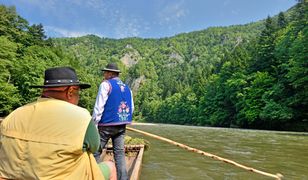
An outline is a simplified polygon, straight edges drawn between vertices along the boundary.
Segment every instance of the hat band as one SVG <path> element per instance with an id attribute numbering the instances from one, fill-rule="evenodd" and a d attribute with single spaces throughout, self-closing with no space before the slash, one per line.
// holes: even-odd
<path id="1" fill-rule="evenodd" d="M 79 83 L 79 80 L 64 79 L 60 79 L 62 80 L 46 80 L 44 84 L 46 85 L 49 84 L 66 84 L 75 83 Z"/>
<path id="2" fill-rule="evenodd" d="M 105 68 L 101 70 L 104 71 L 110 71 L 115 72 L 119 72 L 121 71 L 117 69 L 113 69 Z"/>

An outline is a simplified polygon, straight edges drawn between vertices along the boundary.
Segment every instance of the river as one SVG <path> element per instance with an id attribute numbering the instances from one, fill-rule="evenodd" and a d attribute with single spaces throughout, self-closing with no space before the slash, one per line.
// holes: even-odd
<path id="1" fill-rule="evenodd" d="M 308 180 L 308 133 L 250 130 L 188 126 L 159 124 L 135 124 L 130 127 L 158 135 L 178 142 L 219 156 L 253 168 L 273 174 L 279 173 L 284 176 L 283 180 Z M 150 148 L 144 154 L 140 179 L 145 180 L 212 180 L 253 180 L 274 179 L 265 176 L 247 171 L 233 165 L 191 152 L 171 144 L 142 135 L 138 133 L 128 131 L 127 134 L 133 137 L 137 137 L 145 139 L 150 142 Z"/>

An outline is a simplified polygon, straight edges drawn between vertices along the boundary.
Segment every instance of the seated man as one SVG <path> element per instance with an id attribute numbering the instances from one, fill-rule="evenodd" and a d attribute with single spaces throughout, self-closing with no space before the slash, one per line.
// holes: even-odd
<path id="1" fill-rule="evenodd" d="M 6 117 L 1 123 L 0 138 L 0 179 L 61 179 L 65 180 L 112 179 L 116 179 L 116 172 L 115 165 L 111 162 L 97 164 L 92 154 L 97 151 L 100 145 L 99 136 L 98 132 L 94 124 L 91 120 L 90 114 L 87 110 L 77 106 L 79 99 L 79 91 L 90 87 L 90 85 L 80 83 L 74 69 L 67 67 L 60 67 L 47 69 L 45 75 L 44 85 L 32 87 L 43 88 L 42 96 L 36 101 L 18 108 Z"/>

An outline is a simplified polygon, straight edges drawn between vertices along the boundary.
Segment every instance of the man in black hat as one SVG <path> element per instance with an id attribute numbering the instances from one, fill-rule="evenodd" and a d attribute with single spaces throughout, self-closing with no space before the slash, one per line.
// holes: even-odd
<path id="1" fill-rule="evenodd" d="M 132 116 L 134 107 L 132 93 L 129 87 L 120 80 L 119 75 L 120 71 L 115 63 L 111 63 L 106 66 L 106 68 L 102 69 L 104 78 L 103 82 L 100 85 L 93 112 L 92 117 L 93 121 L 98 125 L 98 129 L 100 134 L 101 144 L 102 149 L 104 149 L 107 143 L 110 138 L 112 139 L 114 156 L 117 170 L 117 175 L 118 179 L 122 180 L 126 180 L 128 179 L 125 160 L 124 137 L 125 137 L 126 124 L 130 124 L 132 120 Z M 96 153 L 96 159 L 99 163 L 100 160 L 99 155 L 101 153 Z"/>
<path id="2" fill-rule="evenodd" d="M 111 162 L 97 164 L 92 154 L 98 150 L 100 142 L 98 132 L 91 118 L 90 113 L 85 109 L 77 106 L 79 99 L 79 91 L 90 87 L 89 84 L 80 83 L 74 69 L 67 67 L 48 68 L 45 73 L 44 85 L 32 86 L 36 88 L 43 88 L 42 95 L 37 101 L 23 106 L 17 109 L 7 116 L 1 124 L 0 155 L 0 178 L 9 179 L 100 179 L 116 179 L 116 172 L 114 164 Z"/>

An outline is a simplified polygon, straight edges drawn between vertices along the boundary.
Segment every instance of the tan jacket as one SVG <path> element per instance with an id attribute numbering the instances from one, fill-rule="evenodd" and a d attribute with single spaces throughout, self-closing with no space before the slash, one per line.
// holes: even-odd
<path id="1" fill-rule="evenodd" d="M 17 109 L 4 119 L 1 124 L 0 155 L 0 177 L 11 179 L 38 179 L 42 180 L 47 179 L 72 180 L 105 179 L 100 171 L 92 154 L 82 151 L 83 141 L 91 116 L 87 110 L 64 101 L 54 99 L 40 98 L 37 102 L 31 103 Z"/>

